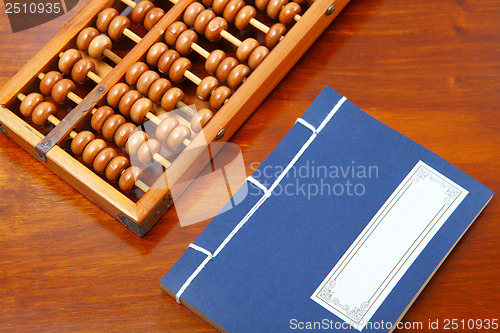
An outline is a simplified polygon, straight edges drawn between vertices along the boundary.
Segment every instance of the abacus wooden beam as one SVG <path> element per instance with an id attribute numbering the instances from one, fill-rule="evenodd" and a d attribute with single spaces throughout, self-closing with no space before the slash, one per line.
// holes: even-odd
<path id="1" fill-rule="evenodd" d="M 206 147 L 210 141 L 227 141 L 263 100 L 326 27 L 347 4 L 349 0 L 316 0 L 309 6 L 305 3 L 288 3 L 284 1 L 256 1 L 257 10 L 251 9 L 248 4 L 238 0 L 203 0 L 203 6 L 192 0 L 177 0 L 173 5 L 167 0 L 150 1 L 143 0 L 136 4 L 129 0 L 107 2 L 92 0 L 27 64 L 7 83 L 0 93 L 0 123 L 10 137 L 37 159 L 87 197 L 142 237 L 172 203 L 168 184 L 189 184 L 185 180 L 194 178 L 209 161 L 203 149 L 184 149 L 165 160 L 160 172 L 144 178 L 136 167 L 127 172 L 125 184 L 121 187 L 115 178 L 116 173 L 110 172 L 111 179 L 106 178 L 106 169 L 117 155 L 125 158 L 126 150 L 121 141 L 109 140 L 105 149 L 102 143 L 125 124 L 123 137 L 139 141 L 134 147 L 141 147 L 145 142 L 137 135 L 133 138 L 130 132 L 133 126 L 126 115 L 118 115 L 119 105 L 113 102 L 113 95 L 121 87 L 130 90 L 126 76 L 137 63 L 148 62 L 149 68 L 138 76 L 135 84 L 140 95 L 139 99 L 150 98 L 160 105 L 166 83 L 157 78 L 156 67 L 162 75 L 159 57 L 166 52 L 180 52 L 196 67 L 197 85 L 207 84 L 203 87 L 213 95 L 215 82 L 210 77 L 216 76 L 222 83 L 227 82 L 231 91 L 205 125 L 189 144 L 190 147 Z M 62 70 L 62 78 L 53 93 L 47 94 L 43 101 L 37 100 L 45 88 L 40 89 L 38 76 L 58 70 L 59 57 L 61 53 L 79 46 L 78 36 L 85 28 L 94 28 L 102 12 L 114 15 L 111 20 L 101 20 L 105 23 L 101 27 L 114 42 L 103 50 L 104 59 L 96 61 L 99 68 L 85 73 L 85 77 L 70 83 L 68 70 Z M 269 50 L 259 43 L 276 23 L 288 27 L 257 65 L 251 65 L 249 49 Z M 194 104 L 198 110 L 209 108 L 211 103 L 197 97 L 196 87 L 182 82 L 174 82 L 177 95 L 183 94 L 184 104 L 172 97 L 177 107 L 185 108 L 185 104 Z M 106 137 L 92 126 L 92 118 L 100 109 L 104 113 L 110 110 L 116 114 L 104 130 Z M 145 145 L 145 162 L 151 161 L 155 165 L 154 155 L 162 156 L 159 149 L 169 149 L 168 143 L 161 148 L 161 140 L 150 138 L 150 145 Z M 45 104 L 37 110 L 34 118 L 30 120 L 23 116 L 26 110 L 19 99 L 31 95 L 34 100 Z M 80 145 L 72 151 L 70 141 L 87 139 L 93 136 L 95 140 L 85 154 L 85 158 L 78 154 Z M 239 78 L 238 84 L 232 84 L 225 76 L 239 65 L 252 68 Z M 129 18 L 121 14 L 128 6 L 134 7 Z M 177 35 L 170 28 L 178 26 L 187 27 Z M 137 184 L 145 191 L 125 191 Z M 216 75 L 223 62 L 226 72 Z M 100 36 L 101 43 L 109 43 L 104 34 Z M 211 21 L 215 32 L 206 31 Z M 219 38 L 232 42 L 216 43 Z M 217 148 L 212 147 L 211 155 L 217 154 Z M 188 114 L 196 117 L 200 115 L 188 110 Z M 175 44 L 168 42 L 173 35 Z M 68 94 L 74 102 L 67 102 Z M 204 21 L 211 17 L 206 27 Z M 153 85 L 158 92 L 151 92 Z M 172 79 L 165 75 L 164 80 Z"/>

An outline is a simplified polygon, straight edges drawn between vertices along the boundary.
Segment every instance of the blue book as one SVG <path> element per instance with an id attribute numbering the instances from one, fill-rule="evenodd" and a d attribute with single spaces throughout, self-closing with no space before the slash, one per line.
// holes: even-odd
<path id="1" fill-rule="evenodd" d="M 491 198 L 493 192 L 437 155 L 373 118 L 327 86 L 277 147 L 234 196 L 239 205 L 216 216 L 161 281 L 162 289 L 220 331 L 235 332 L 283 332 L 307 329 L 316 331 L 327 329 L 348 332 L 388 332 L 393 330 L 431 277 Z"/>

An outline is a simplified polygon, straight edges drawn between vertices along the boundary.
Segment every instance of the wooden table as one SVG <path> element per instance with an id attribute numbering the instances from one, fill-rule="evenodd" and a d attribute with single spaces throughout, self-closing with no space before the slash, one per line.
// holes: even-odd
<path id="1" fill-rule="evenodd" d="M 324 86 L 328 84 L 372 115 L 440 155 L 495 191 L 500 191 L 500 3 L 494 0 L 423 0 L 419 1 L 379 0 L 353 0 L 231 140 L 240 145 L 249 174 L 253 163 L 263 161 Z M 204 332 L 214 329 L 160 290 L 158 282 L 205 226 L 206 222 L 183 227 L 177 222 L 175 209 L 171 209 L 144 239 L 137 237 L 44 167 L 5 136 L 0 135 L 0 326 L 10 331 L 117 331 Z M 441 332 L 445 319 L 492 319 L 500 313 L 500 251 L 497 241 L 500 237 L 500 203 L 495 197 L 457 246 L 404 318 L 405 322 L 440 321 Z M 2 6 L 0 17 L 0 87 L 48 41 L 81 6 L 84 0 L 69 14 L 37 28 L 12 34 Z"/>

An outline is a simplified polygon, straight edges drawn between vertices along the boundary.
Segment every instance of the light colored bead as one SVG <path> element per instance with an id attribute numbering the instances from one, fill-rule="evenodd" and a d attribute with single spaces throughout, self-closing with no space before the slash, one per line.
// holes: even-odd
<path id="1" fill-rule="evenodd" d="M 81 52 L 75 49 L 69 49 L 64 52 L 60 58 L 58 63 L 58 67 L 61 72 L 68 74 L 70 73 L 72 69 L 76 62 L 83 58 L 82 57 Z"/>
<path id="2" fill-rule="evenodd" d="M 108 36 L 104 35 L 99 35 L 93 39 L 89 45 L 88 49 L 88 53 L 92 58 L 99 59 L 103 59 L 104 57 L 104 51 L 107 49 L 111 49 L 112 45 L 111 39 Z"/>
<path id="3" fill-rule="evenodd" d="M 92 27 L 87 27 L 82 30 L 78 35 L 76 45 L 77 43 L 77 48 L 82 51 L 87 52 L 89 45 L 94 38 L 100 35 L 100 33 L 96 28 Z"/>
<path id="4" fill-rule="evenodd" d="M 214 113 L 210 110 L 205 108 L 198 111 L 196 115 L 194 116 L 193 117 L 190 123 L 191 129 L 196 133 L 200 132 L 202 129 L 208 122 L 212 117 Z"/>

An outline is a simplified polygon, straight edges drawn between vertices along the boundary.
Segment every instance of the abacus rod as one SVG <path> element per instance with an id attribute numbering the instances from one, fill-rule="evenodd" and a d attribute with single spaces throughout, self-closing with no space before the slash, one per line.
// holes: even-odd
<path id="1" fill-rule="evenodd" d="M 196 43 L 193 42 L 191 45 L 191 48 L 196 52 L 206 59 L 209 57 L 210 53 L 206 50 Z"/>
<path id="2" fill-rule="evenodd" d="M 119 0 L 128 6 L 132 8 L 133 8 L 137 5 L 134 1 L 130 0 Z"/>
<path id="3" fill-rule="evenodd" d="M 261 31 L 265 34 L 267 34 L 270 29 L 269 27 L 259 21 L 254 18 L 251 18 L 249 22 L 250 24 L 256 28 Z"/>
<path id="4" fill-rule="evenodd" d="M 103 52 L 104 55 L 116 64 L 119 64 L 117 63 L 121 62 L 122 58 L 120 57 L 109 49 L 105 49 Z"/>

